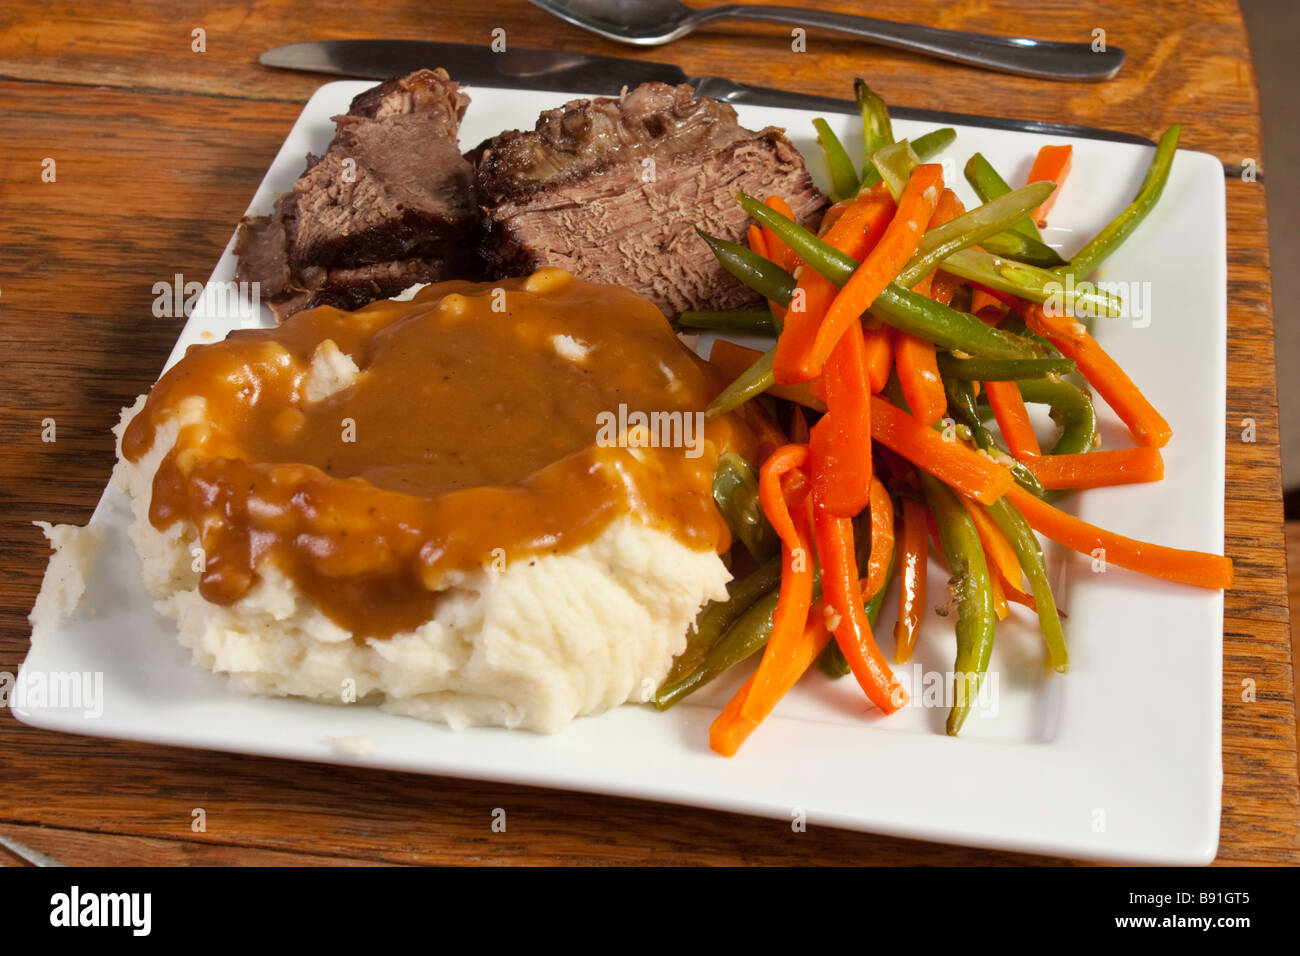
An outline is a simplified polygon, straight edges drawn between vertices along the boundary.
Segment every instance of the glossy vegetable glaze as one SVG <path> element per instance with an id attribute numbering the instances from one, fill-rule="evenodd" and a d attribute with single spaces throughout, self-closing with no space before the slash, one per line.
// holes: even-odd
<path id="1" fill-rule="evenodd" d="M 710 496 L 717 456 L 730 449 L 752 456 L 752 435 L 734 415 L 708 422 L 696 415 L 720 389 L 717 373 L 681 345 L 656 307 L 621 288 L 585 283 L 555 269 L 492 284 L 449 282 L 423 289 L 411 302 L 383 301 L 350 314 L 326 307 L 297 314 L 276 329 L 233 332 L 225 341 L 194 347 L 161 379 L 123 436 L 123 455 L 139 462 L 170 418 L 182 423 L 175 445 L 156 471 L 149 520 L 160 529 L 185 519 L 197 528 L 205 562 L 199 590 L 210 601 L 227 605 L 246 595 L 269 560 L 333 619 L 359 636 L 387 636 L 428 620 L 447 571 L 488 567 L 546 552 L 569 550 L 596 537 L 614 518 L 631 513 L 695 549 L 725 550 L 730 535 Z M 330 342 L 360 367 L 356 380 L 323 398 L 312 384 L 313 355 Z M 636 413 L 665 413 L 651 432 L 637 428 Z"/>

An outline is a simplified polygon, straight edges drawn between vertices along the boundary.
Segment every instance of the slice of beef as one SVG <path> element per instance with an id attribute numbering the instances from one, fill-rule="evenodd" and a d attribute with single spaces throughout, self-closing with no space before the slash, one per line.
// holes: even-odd
<path id="1" fill-rule="evenodd" d="M 445 70 L 440 68 L 433 70 L 420 70 L 405 76 L 392 78 L 359 94 L 351 101 L 348 115 L 378 120 L 394 115 L 421 114 L 438 124 L 437 135 L 453 139 L 457 136 L 460 124 L 470 100 L 449 77 Z"/>
<path id="2" fill-rule="evenodd" d="M 449 269 L 445 260 L 416 258 L 346 268 L 336 267 L 327 269 L 312 293 L 299 308 L 310 308 L 325 304 L 350 312 L 377 299 L 388 298 L 415 284 L 440 281 L 449 277 Z"/>
<path id="3" fill-rule="evenodd" d="M 292 288 L 293 282 L 288 256 L 288 244 L 285 226 L 286 218 L 292 215 L 293 193 L 278 198 L 271 216 L 245 217 L 237 231 L 234 251 L 237 257 L 236 281 L 258 282 L 260 294 L 273 301 Z"/>
<path id="4" fill-rule="evenodd" d="M 474 151 L 476 184 L 483 215 L 481 248 L 491 275 L 524 275 L 543 265 L 559 266 L 589 280 L 621 284 L 649 298 L 670 318 L 685 309 L 732 308 L 756 302 L 758 297 L 722 269 L 695 231 L 696 227 L 727 239 L 741 240 L 749 219 L 734 198 L 740 190 L 763 198 L 774 193 L 786 199 L 800 223 L 814 225 L 827 202 L 810 177 L 800 155 L 780 129 L 771 127 L 755 132 L 741 127 L 731 106 L 708 98 L 695 98 L 691 86 L 646 83 L 616 98 L 577 100 L 542 114 L 533 132 L 510 131 L 488 141 Z"/>
<path id="5" fill-rule="evenodd" d="M 272 215 L 247 219 L 236 238 L 237 281 L 257 281 L 280 319 L 299 309 L 323 303 L 354 307 L 401 290 L 393 284 L 406 276 L 420 282 L 475 275 L 479 270 L 471 249 L 478 215 L 473 196 L 472 167 L 460 154 L 456 139 L 460 120 L 470 100 L 443 70 L 424 70 L 390 80 L 355 97 L 347 114 L 335 117 L 336 135 L 323 157 L 309 156 L 307 168 L 290 193 L 278 199 Z"/>
<path id="6" fill-rule="evenodd" d="M 294 186 L 298 197 L 289 242 L 291 266 L 300 269 L 310 266 L 352 266 L 401 258 L 436 256 L 452 258 L 464 249 L 469 228 L 476 217 L 472 197 L 471 167 L 462 158 L 454 141 L 429 138 L 418 115 L 393 117 L 384 122 L 341 117 L 335 145 Z"/>

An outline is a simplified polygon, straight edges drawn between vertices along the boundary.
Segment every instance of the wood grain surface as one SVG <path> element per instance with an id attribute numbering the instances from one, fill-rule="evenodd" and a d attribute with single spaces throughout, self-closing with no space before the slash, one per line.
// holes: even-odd
<path id="1" fill-rule="evenodd" d="M 1098 27 L 1130 56 L 1120 78 L 1103 85 L 1047 83 L 977 71 L 810 32 L 807 53 L 792 53 L 788 29 L 720 25 L 668 47 L 645 51 L 617 46 L 568 27 L 524 3 L 402 0 L 363 7 L 360 3 L 220 2 L 9 0 L 0 12 L 0 215 L 7 231 L 0 255 L 0 671 L 16 672 L 29 644 L 28 614 L 48 552 L 33 520 L 85 523 L 109 474 L 117 409 L 153 382 L 182 323 L 151 317 L 152 284 L 174 274 L 205 279 L 305 100 L 324 78 L 261 69 L 254 59 L 263 48 L 299 40 L 368 36 L 487 42 L 499 26 L 512 44 L 671 60 L 694 72 L 842 97 L 860 74 L 894 104 L 1085 123 L 1153 135 L 1175 120 L 1184 123 L 1183 145 L 1237 163 L 1260 154 L 1259 115 L 1247 40 L 1234 2 L 1157 0 L 1147 3 L 877 0 L 872 15 L 950 27 L 1086 41 Z M 1026 864 L 1044 859 L 819 829 L 796 835 L 782 822 L 557 791 L 304 764 L 64 736 L 23 727 L 6 710 L 0 718 L 0 835 L 66 863 L 252 864 L 315 863 L 829 863 Z M 1236 562 L 1238 585 L 1226 596 L 1224 684 L 1224 808 L 1219 863 L 1300 863 L 1294 694 L 1281 504 L 1269 270 L 1263 184 L 1229 181 L 1229 357 L 1226 549 Z M 489 828 L 495 807 L 508 810 L 507 833 Z M 57 442 L 41 442 L 43 418 L 57 420 Z M 191 831 L 192 810 L 206 810 L 206 831 Z M 56 162 L 56 182 L 40 179 L 46 157 Z M 191 51 L 195 28 L 205 30 L 206 52 Z M 1255 423 L 1255 441 L 1239 440 L 1247 417 Z M 842 1 L 824 6 L 852 13 L 860 5 Z M 1254 681 L 1255 700 L 1242 700 L 1245 680 Z"/>

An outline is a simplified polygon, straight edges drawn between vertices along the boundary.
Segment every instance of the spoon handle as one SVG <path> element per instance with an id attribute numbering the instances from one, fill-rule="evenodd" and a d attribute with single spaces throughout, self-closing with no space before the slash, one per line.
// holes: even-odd
<path id="1" fill-rule="evenodd" d="M 1112 78 L 1124 62 L 1125 54 L 1120 48 L 1103 46 L 1095 51 L 1090 43 L 1050 42 L 949 30 L 859 16 L 784 6 L 762 6 L 746 4 L 727 4 L 696 9 L 697 23 L 727 19 L 749 20 L 823 29 L 870 40 L 879 44 L 997 71 L 1046 79 L 1097 81 Z"/>

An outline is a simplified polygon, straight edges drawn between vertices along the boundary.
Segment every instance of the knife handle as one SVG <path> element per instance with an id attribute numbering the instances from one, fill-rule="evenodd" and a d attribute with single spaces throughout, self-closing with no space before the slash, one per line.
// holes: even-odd
<path id="1" fill-rule="evenodd" d="M 1046 121 L 1027 120 L 891 105 L 888 110 L 892 118 L 944 125 L 969 126 L 1064 137 L 1102 140 L 1154 146 L 1154 141 L 1143 135 L 1107 129 Z M 710 76 L 689 78 L 698 94 L 734 105 L 751 105 L 826 113 L 859 114 L 859 108 L 855 101 L 749 85 L 721 77 Z"/>

